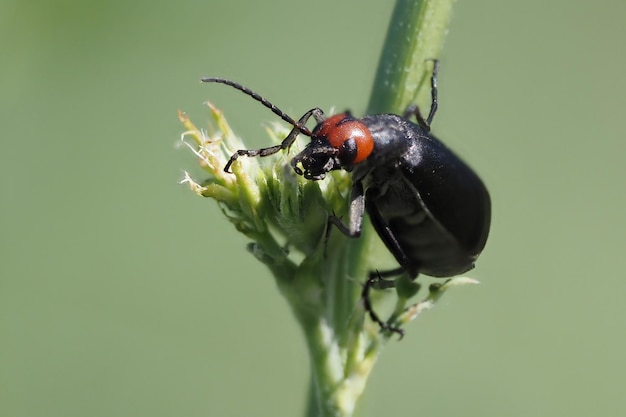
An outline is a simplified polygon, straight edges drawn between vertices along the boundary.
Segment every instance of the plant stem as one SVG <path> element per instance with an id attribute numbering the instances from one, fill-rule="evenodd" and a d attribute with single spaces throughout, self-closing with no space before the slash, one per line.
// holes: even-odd
<path id="1" fill-rule="evenodd" d="M 456 0 L 397 0 L 388 30 L 368 106 L 368 115 L 387 112 L 401 114 L 409 104 L 416 103 L 429 93 L 426 82 L 430 75 L 427 60 L 438 57 L 447 33 L 453 5 Z"/>
<path id="2" fill-rule="evenodd" d="M 375 338 L 365 342 L 354 332 L 344 328 L 354 307 L 355 286 L 347 281 L 346 276 L 353 277 L 365 276 L 369 263 L 374 235 L 369 227 L 365 227 L 359 242 L 349 242 L 345 257 L 339 258 L 349 261 L 344 265 L 330 265 L 326 270 L 330 278 L 326 281 L 327 301 L 336 305 L 330 306 L 332 312 L 305 330 L 312 364 L 311 384 L 306 412 L 308 417 L 346 417 L 351 416 L 366 384 L 367 379 L 386 338 Z M 387 112 L 401 114 L 407 106 L 429 92 L 429 84 L 424 82 L 430 75 L 427 64 L 428 59 L 437 58 L 447 32 L 454 0 L 397 0 L 380 60 L 368 108 L 368 114 Z M 358 298 L 360 287 L 355 287 Z"/>

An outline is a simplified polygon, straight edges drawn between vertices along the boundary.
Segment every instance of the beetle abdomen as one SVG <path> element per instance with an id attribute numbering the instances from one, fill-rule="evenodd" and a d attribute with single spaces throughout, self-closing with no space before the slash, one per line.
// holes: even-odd
<path id="1" fill-rule="evenodd" d="M 388 183 L 386 189 L 374 188 L 368 190 L 366 207 L 374 227 L 387 247 L 399 263 L 413 278 L 419 273 L 435 277 L 448 277 L 460 274 L 473 268 L 476 257 L 467 251 L 454 235 L 435 219 L 429 211 L 424 207 L 420 197 L 414 189 L 406 184 L 400 184 L 406 181 L 400 177 L 398 183 Z M 411 194 L 405 191 L 412 189 Z"/>
<path id="2" fill-rule="evenodd" d="M 473 268 L 474 262 L 484 247 L 487 239 L 490 222 L 490 200 L 488 192 L 480 179 L 470 168 L 441 142 L 420 127 L 407 121 L 397 120 L 407 133 L 404 138 L 407 143 L 405 150 L 400 157 L 385 164 L 369 166 L 369 170 L 359 170 L 366 193 L 366 207 L 375 228 L 388 248 L 403 268 L 413 277 L 420 273 L 436 277 L 449 277 L 463 273 Z M 382 147 L 396 139 L 384 138 L 376 144 Z"/>
<path id="3" fill-rule="evenodd" d="M 412 189 L 419 201 L 419 205 L 430 214 L 431 218 L 450 234 L 466 252 L 470 258 L 474 259 L 480 254 L 486 243 L 490 226 L 491 214 L 491 205 L 489 193 L 477 174 L 433 135 L 420 137 L 412 143 L 410 149 L 398 163 L 407 187 Z"/>

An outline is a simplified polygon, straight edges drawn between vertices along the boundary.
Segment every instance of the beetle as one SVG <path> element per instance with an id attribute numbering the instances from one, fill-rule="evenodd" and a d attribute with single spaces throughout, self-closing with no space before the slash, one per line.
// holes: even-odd
<path id="1" fill-rule="evenodd" d="M 431 79 L 431 107 L 426 120 L 422 116 L 418 106 L 410 105 L 403 115 L 379 114 L 356 118 L 347 112 L 326 117 L 321 108 L 312 108 L 296 121 L 263 97 L 241 84 L 222 78 L 202 78 L 201 82 L 225 84 L 243 92 L 258 101 L 294 128 L 279 145 L 253 150 L 238 150 L 230 158 L 224 169 L 228 173 L 232 164 L 241 156 L 264 157 L 289 148 L 300 133 L 312 139 L 302 151 L 291 160 L 291 165 L 297 174 L 309 180 L 323 180 L 328 172 L 342 169 L 351 173 L 352 184 L 349 205 L 349 219 L 347 224 L 333 214 L 328 217 L 328 227 L 334 225 L 345 235 L 354 238 L 360 237 L 365 212 L 367 212 L 375 230 L 400 266 L 392 271 L 372 271 L 363 287 L 361 296 L 367 313 L 382 329 L 404 335 L 403 330 L 381 320 L 374 310 L 369 296 L 371 288 L 387 288 L 394 285 L 394 281 L 384 279 L 407 274 L 413 281 L 421 274 L 442 278 L 455 276 L 470 270 L 485 246 L 489 234 L 491 215 L 491 200 L 485 184 L 472 169 L 430 132 L 430 127 L 438 107 L 437 84 L 439 62 L 435 59 Z M 305 125 L 312 116 L 317 125 L 311 130 Z M 413 115 L 417 123 L 409 120 Z"/>

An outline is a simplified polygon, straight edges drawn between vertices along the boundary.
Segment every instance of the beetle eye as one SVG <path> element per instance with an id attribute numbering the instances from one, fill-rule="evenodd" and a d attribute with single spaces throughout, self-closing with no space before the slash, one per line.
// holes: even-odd
<path id="1" fill-rule="evenodd" d="M 357 141 L 353 138 L 349 138 L 343 142 L 339 151 L 339 159 L 344 167 L 352 165 L 357 157 L 358 150 L 357 147 Z"/>

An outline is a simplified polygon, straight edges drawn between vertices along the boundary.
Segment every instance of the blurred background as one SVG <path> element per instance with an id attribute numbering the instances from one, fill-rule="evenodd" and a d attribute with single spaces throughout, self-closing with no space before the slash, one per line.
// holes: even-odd
<path id="1" fill-rule="evenodd" d="M 209 118 L 204 102 L 209 99 L 225 110 L 233 127 L 254 147 L 268 143 L 263 126 L 277 119 L 260 105 L 225 87 L 200 85 L 200 76 L 225 76 L 249 85 L 296 117 L 313 106 L 347 108 L 360 115 L 365 108 L 392 7 L 391 1 L 241 2 L 212 0 L 79 2 L 11 1 L 0 1 L 0 228 L 0 416 L 301 416 L 308 378 L 308 361 L 301 335 L 267 270 L 245 251 L 246 239 L 234 231 L 212 200 L 201 199 L 179 184 L 184 169 L 199 174 L 194 156 L 176 145 L 183 128 L 177 120 L 176 109 L 186 110 L 199 127 Z M 567 0 L 509 2 L 480 0 L 458 2 L 441 62 L 440 107 L 433 130 L 479 172 L 491 190 L 494 208 L 492 236 L 473 274 L 483 285 L 453 291 L 442 303 L 409 326 L 405 340 L 389 344 L 371 378 L 358 415 L 499 416 L 626 416 L 626 282 L 623 278 L 625 251 L 626 144 L 620 123 L 626 106 L 626 2 Z"/>

